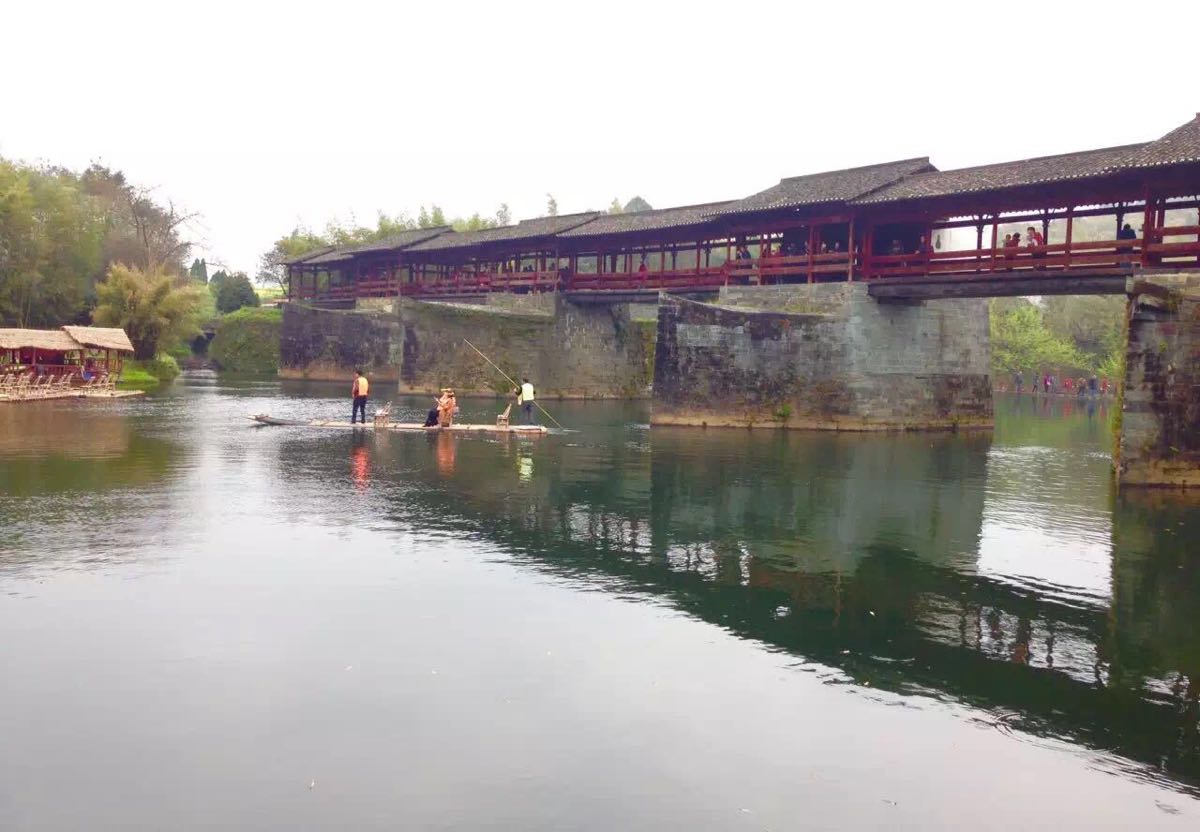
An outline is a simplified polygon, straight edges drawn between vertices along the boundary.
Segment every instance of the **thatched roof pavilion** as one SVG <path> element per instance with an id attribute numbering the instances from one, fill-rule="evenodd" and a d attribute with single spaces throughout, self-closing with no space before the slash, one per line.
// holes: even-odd
<path id="1" fill-rule="evenodd" d="M 34 349 L 47 352 L 75 352 L 82 349 L 82 345 L 69 334 L 61 330 L 5 329 L 0 329 L 0 350 L 13 350 Z"/>
<path id="2" fill-rule="evenodd" d="M 68 325 L 61 328 L 71 339 L 84 347 L 91 349 L 113 350 L 119 352 L 134 352 L 134 347 L 125 331 L 120 328 L 110 328 Z"/>

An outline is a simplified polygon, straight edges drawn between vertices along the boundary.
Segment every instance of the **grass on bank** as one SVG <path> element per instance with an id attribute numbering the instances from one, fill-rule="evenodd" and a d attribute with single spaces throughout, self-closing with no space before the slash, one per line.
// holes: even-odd
<path id="1" fill-rule="evenodd" d="M 124 363 L 118 387 L 125 389 L 148 390 L 171 381 L 179 375 L 180 369 L 177 361 L 170 354 L 160 354 L 154 359 L 148 361 L 128 360 Z"/>

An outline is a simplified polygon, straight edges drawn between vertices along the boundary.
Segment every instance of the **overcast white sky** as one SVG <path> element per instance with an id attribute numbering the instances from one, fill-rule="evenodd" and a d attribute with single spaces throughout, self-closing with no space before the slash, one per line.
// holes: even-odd
<path id="1" fill-rule="evenodd" d="M 743 0 L 718 4 L 457 2 L 444 4 L 331 2 L 79 3 L 9 0 L 3 10 L 4 48 L 0 53 L 0 155 L 81 168 L 98 159 L 203 217 L 193 234 L 210 260 L 253 273 L 260 253 L 297 224 L 321 227 L 332 218 L 373 224 L 377 210 L 414 213 L 434 201 L 450 214 L 491 213 L 505 201 L 518 219 L 542 214 L 550 191 L 565 214 L 640 194 L 656 207 L 746 196 L 789 175 L 928 154 L 941 169 L 1154 139 L 1200 111 L 1196 42 L 1200 2 L 983 4 L 979 3 L 762 3 Z"/>

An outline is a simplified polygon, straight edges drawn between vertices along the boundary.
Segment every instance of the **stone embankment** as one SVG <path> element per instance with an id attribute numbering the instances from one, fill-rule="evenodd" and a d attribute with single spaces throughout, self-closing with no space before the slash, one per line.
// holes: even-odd
<path id="1" fill-rule="evenodd" d="M 941 429 L 991 426 L 993 417 L 986 300 L 961 300 L 900 304 L 880 303 L 868 296 L 865 285 L 843 283 L 722 289 L 717 303 L 710 304 L 666 297 L 660 305 L 652 424 L 856 430 Z"/>
<path id="2" fill-rule="evenodd" d="M 655 308 L 648 304 L 575 305 L 557 295 L 493 295 L 478 303 L 423 302 L 401 299 L 354 311 L 316 309 L 291 303 L 284 310 L 281 376 L 344 381 L 359 366 L 377 381 L 395 382 L 400 393 L 429 393 L 451 385 L 461 394 L 506 394 L 510 384 L 467 345 L 469 341 L 515 379 L 524 374 L 535 381 L 542 397 L 591 398 L 628 398 L 649 396 L 653 363 Z"/>
<path id="3" fill-rule="evenodd" d="M 1116 465 L 1120 483 L 1125 486 L 1168 486 L 1200 488 L 1200 276 L 1156 276 L 1150 281 L 1131 279 L 1125 373 L 1121 395 L 1121 408 Z"/>

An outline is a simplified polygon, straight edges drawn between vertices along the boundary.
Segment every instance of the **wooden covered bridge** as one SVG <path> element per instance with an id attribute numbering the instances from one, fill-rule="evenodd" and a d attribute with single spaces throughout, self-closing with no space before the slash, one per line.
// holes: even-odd
<path id="1" fill-rule="evenodd" d="M 714 291 L 723 285 L 866 280 L 873 296 L 903 298 L 1122 292 L 1128 275 L 1140 271 L 1200 269 L 1200 116 L 1159 138 L 1146 143 L 943 171 L 921 158 L 793 177 L 741 200 L 619 214 L 588 213 L 542 217 L 498 228 L 458 233 L 445 227 L 412 230 L 373 244 L 318 250 L 286 261 L 289 299 L 346 306 L 358 299 L 404 296 L 432 299 L 478 296 L 491 292 L 564 292 L 578 299 Z"/>

